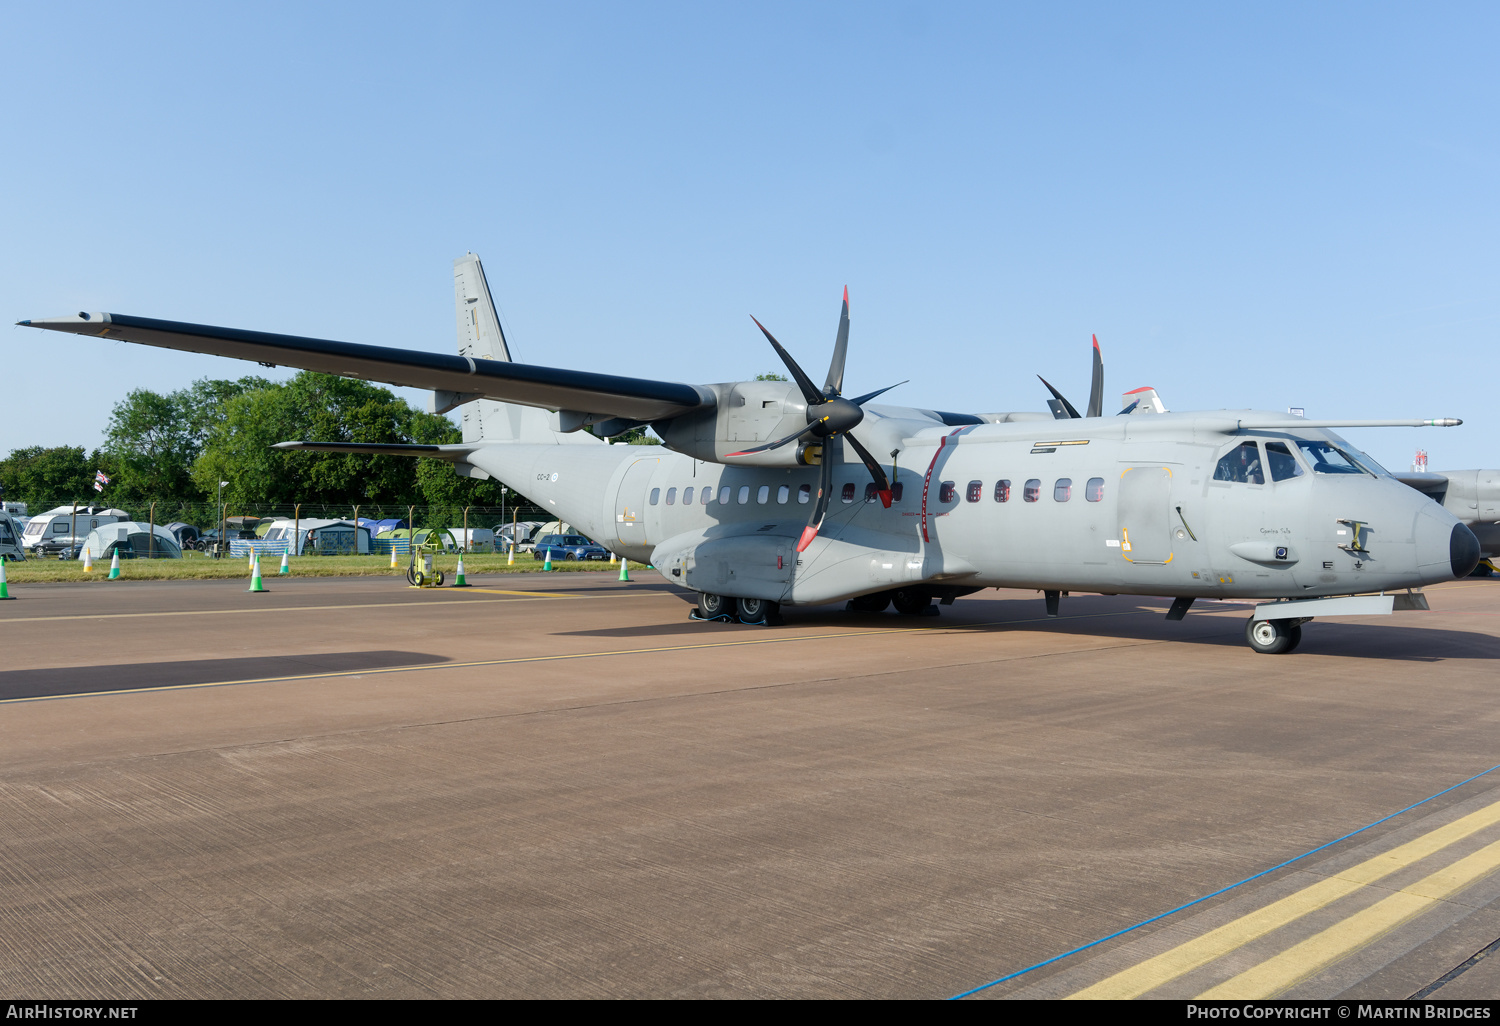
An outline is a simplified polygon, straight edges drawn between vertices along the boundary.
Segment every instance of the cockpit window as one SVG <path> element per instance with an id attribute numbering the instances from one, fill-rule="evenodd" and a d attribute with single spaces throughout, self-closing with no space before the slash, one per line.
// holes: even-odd
<path id="1" fill-rule="evenodd" d="M 1284 442 L 1267 442 L 1265 447 L 1267 461 L 1273 482 L 1277 482 L 1303 476 L 1303 470 Z"/>
<path id="2" fill-rule="evenodd" d="M 1347 451 L 1352 458 L 1362 467 L 1376 476 L 1391 476 L 1387 470 L 1366 453 L 1352 449 Z"/>
<path id="3" fill-rule="evenodd" d="M 1316 474 L 1356 474 L 1369 473 L 1351 456 L 1330 443 L 1323 441 L 1298 439 L 1297 443 Z"/>
<path id="4" fill-rule="evenodd" d="M 1247 441 L 1232 449 L 1221 458 L 1216 467 L 1213 479 L 1217 481 L 1224 481 L 1240 483 L 1264 484 L 1264 477 L 1257 444 L 1252 441 Z"/>

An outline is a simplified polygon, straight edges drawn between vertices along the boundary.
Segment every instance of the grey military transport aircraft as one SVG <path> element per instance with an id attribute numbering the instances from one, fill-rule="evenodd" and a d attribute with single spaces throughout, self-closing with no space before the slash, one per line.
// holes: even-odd
<path id="1" fill-rule="evenodd" d="M 921 614 L 986 587 L 1037 589 L 1053 616 L 1069 591 L 1171 597 L 1169 620 L 1181 620 L 1196 598 L 1258 599 L 1245 633 L 1255 651 L 1280 654 L 1298 645 L 1302 623 L 1316 616 L 1361 615 L 1427 607 L 1419 587 L 1468 575 L 1480 556 L 1475 535 L 1446 509 L 1398 481 L 1330 429 L 1381 426 L 1454 426 L 1459 420 L 1315 420 L 1257 411 L 1168 412 L 1150 388 L 1127 393 L 1121 414 L 1103 416 L 1102 367 L 1096 351 L 1094 388 L 1083 416 L 1053 388 L 1052 412 L 973 414 L 876 404 L 886 387 L 850 398 L 843 393 L 849 326 L 847 289 L 828 375 L 819 386 L 763 326 L 793 380 L 687 385 L 513 362 L 478 258 L 471 254 L 454 261 L 458 356 L 103 313 L 19 322 L 33 327 L 300 368 L 430 390 L 433 413 L 462 409 L 463 443 L 433 446 L 285 441 L 278 448 L 420 456 L 449 461 L 461 476 L 501 479 L 624 557 L 652 563 L 667 580 L 698 593 L 697 618 L 776 623 L 782 606 L 847 602 L 855 611 Z M 664 440 L 661 447 L 610 446 L 601 441 L 644 424 Z"/>

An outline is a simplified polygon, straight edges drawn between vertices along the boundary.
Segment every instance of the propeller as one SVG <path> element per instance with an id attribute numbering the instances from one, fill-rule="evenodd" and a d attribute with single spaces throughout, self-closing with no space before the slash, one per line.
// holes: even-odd
<path id="1" fill-rule="evenodd" d="M 791 373 L 807 404 L 807 425 L 784 438 L 726 455 L 733 457 L 769 451 L 808 437 L 823 440 L 818 491 L 810 518 L 797 544 L 797 552 L 804 551 L 821 529 L 831 498 L 833 463 L 828 446 L 836 440 L 847 440 L 870 472 L 884 507 L 889 508 L 893 499 L 890 481 L 882 467 L 859 441 L 849 434 L 864 418 L 863 404 L 897 386 L 893 384 L 851 399 L 841 396 L 850 322 L 846 286 L 833 356 L 824 386 L 820 390 L 773 335 L 752 315 L 753 320 Z"/>
<path id="2" fill-rule="evenodd" d="M 1102 357 L 1096 334 L 1092 337 L 1093 351 L 1093 364 L 1091 390 L 1086 414 L 1081 415 L 1063 395 L 1044 378 L 1038 377 L 1054 397 L 1056 403 L 1052 406 L 1056 419 L 1078 419 L 1084 416 L 1091 417 L 1102 416 L 1104 379 Z"/>

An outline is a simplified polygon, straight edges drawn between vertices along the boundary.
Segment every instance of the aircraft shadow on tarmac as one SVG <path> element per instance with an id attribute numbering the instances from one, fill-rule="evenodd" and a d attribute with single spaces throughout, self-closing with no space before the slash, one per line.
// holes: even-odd
<path id="1" fill-rule="evenodd" d="M 827 607 L 784 611 L 787 627 L 836 631 L 864 629 L 933 628 L 956 632 L 1006 633 L 1017 629 L 1144 642 L 1171 642 L 1239 649 L 1251 656 L 1244 643 L 1244 621 L 1251 607 L 1214 607 L 1190 612 L 1184 622 L 1165 622 L 1165 599 L 1160 607 L 1113 597 L 1078 595 L 1065 600 L 1062 618 L 1046 619 L 1040 601 L 1034 610 L 1015 602 L 969 602 L 943 608 L 939 617 L 913 618 L 892 613 L 858 614 Z M 1397 613 L 1389 624 L 1348 623 L 1330 619 L 1305 624 L 1302 645 L 1290 658 L 1303 654 L 1430 662 L 1453 658 L 1500 659 L 1500 638 L 1481 632 L 1426 627 Z M 750 637 L 777 629 L 731 623 L 704 623 L 686 621 L 615 628 L 557 632 L 557 636 L 630 638 L 677 637 L 708 642 L 732 632 Z M 1243 616 L 1205 615 L 1243 610 Z"/>
<path id="2" fill-rule="evenodd" d="M 125 690 L 261 681 L 271 679 L 418 666 L 449 662 L 449 657 L 424 653 L 390 651 L 358 652 L 270 656 L 0 671 L 0 701 L 115 692 Z"/>

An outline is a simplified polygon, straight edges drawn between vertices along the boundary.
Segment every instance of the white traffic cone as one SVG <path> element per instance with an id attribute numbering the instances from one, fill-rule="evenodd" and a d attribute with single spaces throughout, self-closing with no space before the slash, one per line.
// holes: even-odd
<path id="1" fill-rule="evenodd" d="M 108 580 L 117 580 L 120 576 L 120 564 L 118 550 L 116 550 L 113 556 L 109 573 Z"/>
<path id="2" fill-rule="evenodd" d="M 398 567 L 396 549 L 394 541 L 392 541 L 390 550 L 391 554 L 389 568 L 395 569 Z"/>
<path id="3" fill-rule="evenodd" d="M 286 550 L 284 550 L 280 565 L 279 574 L 282 575 L 289 575 L 289 569 L 288 554 Z"/>
<path id="4" fill-rule="evenodd" d="M 251 584 L 247 591 L 253 593 L 262 593 L 268 591 L 263 586 L 258 557 L 252 561 L 252 575 Z"/>
<path id="5" fill-rule="evenodd" d="M 91 572 L 93 568 L 90 549 L 86 548 L 84 553 L 83 570 L 86 573 Z"/>

